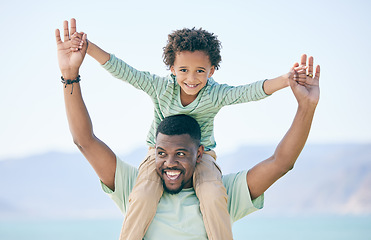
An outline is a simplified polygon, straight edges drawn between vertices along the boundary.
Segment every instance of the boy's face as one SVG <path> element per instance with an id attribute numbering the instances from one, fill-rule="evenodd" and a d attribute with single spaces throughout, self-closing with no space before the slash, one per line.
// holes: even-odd
<path id="1" fill-rule="evenodd" d="M 168 192 L 174 194 L 178 193 L 184 188 L 189 188 L 193 186 L 193 174 L 195 169 L 196 163 L 200 161 L 203 153 L 203 146 L 198 146 L 189 134 L 175 135 L 171 136 L 159 133 L 156 139 L 156 151 L 155 155 L 156 159 L 156 170 L 163 181 L 164 189 Z"/>
<path id="2" fill-rule="evenodd" d="M 196 51 L 192 52 L 188 51 L 183 51 L 176 54 L 174 64 L 171 68 L 171 73 L 177 77 L 177 81 L 181 88 L 181 100 L 189 103 L 196 99 L 198 92 L 207 84 L 207 79 L 211 77 L 215 71 L 215 67 L 211 65 L 208 55 L 202 51 Z"/>

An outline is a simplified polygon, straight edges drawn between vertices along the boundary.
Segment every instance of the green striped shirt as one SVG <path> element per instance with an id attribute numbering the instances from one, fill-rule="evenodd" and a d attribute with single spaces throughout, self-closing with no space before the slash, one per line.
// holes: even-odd
<path id="1" fill-rule="evenodd" d="M 206 86 L 202 88 L 193 102 L 186 106 L 182 105 L 180 99 L 180 87 L 174 75 L 170 75 L 165 77 L 161 77 L 143 71 L 139 71 L 130 66 L 123 61 L 111 54 L 110 60 L 102 66 L 115 77 L 122 80 L 147 93 L 152 99 L 154 106 L 154 118 L 149 132 L 147 136 L 147 145 L 155 147 L 155 135 L 158 125 L 165 117 L 178 114 L 185 114 L 191 116 L 197 120 L 201 128 L 201 142 L 207 150 L 215 148 L 216 144 L 214 137 L 214 118 L 221 108 L 228 105 L 260 100 L 268 96 L 263 89 L 264 80 L 258 81 L 254 83 L 238 86 L 230 86 L 226 84 L 220 84 L 214 81 L 213 78 L 209 78 Z"/>

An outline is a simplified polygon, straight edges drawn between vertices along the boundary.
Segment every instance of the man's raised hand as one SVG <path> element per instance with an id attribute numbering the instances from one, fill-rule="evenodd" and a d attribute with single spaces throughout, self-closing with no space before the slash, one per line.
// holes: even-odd
<path id="1" fill-rule="evenodd" d="M 71 24 L 71 28 L 69 31 L 68 21 L 64 21 L 63 26 L 64 32 L 63 37 L 64 35 L 64 39 L 62 42 L 59 29 L 55 29 L 55 34 L 56 38 L 58 59 L 59 65 L 62 75 L 66 79 L 75 79 L 79 73 L 79 69 L 81 65 L 86 54 L 86 48 L 87 44 L 83 44 L 82 48 L 76 51 L 76 46 L 80 46 L 82 41 L 86 42 L 86 38 L 87 38 L 86 34 L 81 33 L 82 35 L 82 39 L 78 38 L 72 38 L 73 35 L 76 34 L 76 21 L 73 17 L 70 22 Z"/>
<path id="2" fill-rule="evenodd" d="M 294 78 L 290 79 L 290 86 L 299 104 L 302 103 L 308 103 L 316 106 L 319 100 L 320 93 L 319 89 L 320 67 L 319 65 L 316 66 L 314 76 L 312 71 L 314 70 L 313 65 L 314 60 L 312 56 L 308 58 L 308 67 L 306 66 L 307 60 L 307 55 L 303 54 L 301 57 L 301 62 L 300 66 L 302 69 L 306 69 L 305 71 L 301 70 L 301 71 L 294 75 Z M 299 67 L 298 64 L 295 66 Z"/>

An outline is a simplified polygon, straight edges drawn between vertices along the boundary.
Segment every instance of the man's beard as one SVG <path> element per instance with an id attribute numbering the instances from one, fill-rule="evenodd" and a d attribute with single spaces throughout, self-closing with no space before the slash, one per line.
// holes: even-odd
<path id="1" fill-rule="evenodd" d="M 164 179 L 163 181 L 163 187 L 166 192 L 173 195 L 176 194 L 178 194 L 183 188 L 185 184 L 185 183 L 182 182 L 179 188 L 177 189 L 172 190 L 168 189 L 166 185 Z"/>

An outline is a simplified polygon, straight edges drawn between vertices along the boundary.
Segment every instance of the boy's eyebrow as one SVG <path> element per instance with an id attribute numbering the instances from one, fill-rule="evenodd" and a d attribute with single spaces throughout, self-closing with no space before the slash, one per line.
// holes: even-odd
<path id="1" fill-rule="evenodd" d="M 196 67 L 200 69 L 206 70 L 206 68 L 204 67 Z M 187 68 L 189 66 L 181 66 L 178 68 Z"/>

